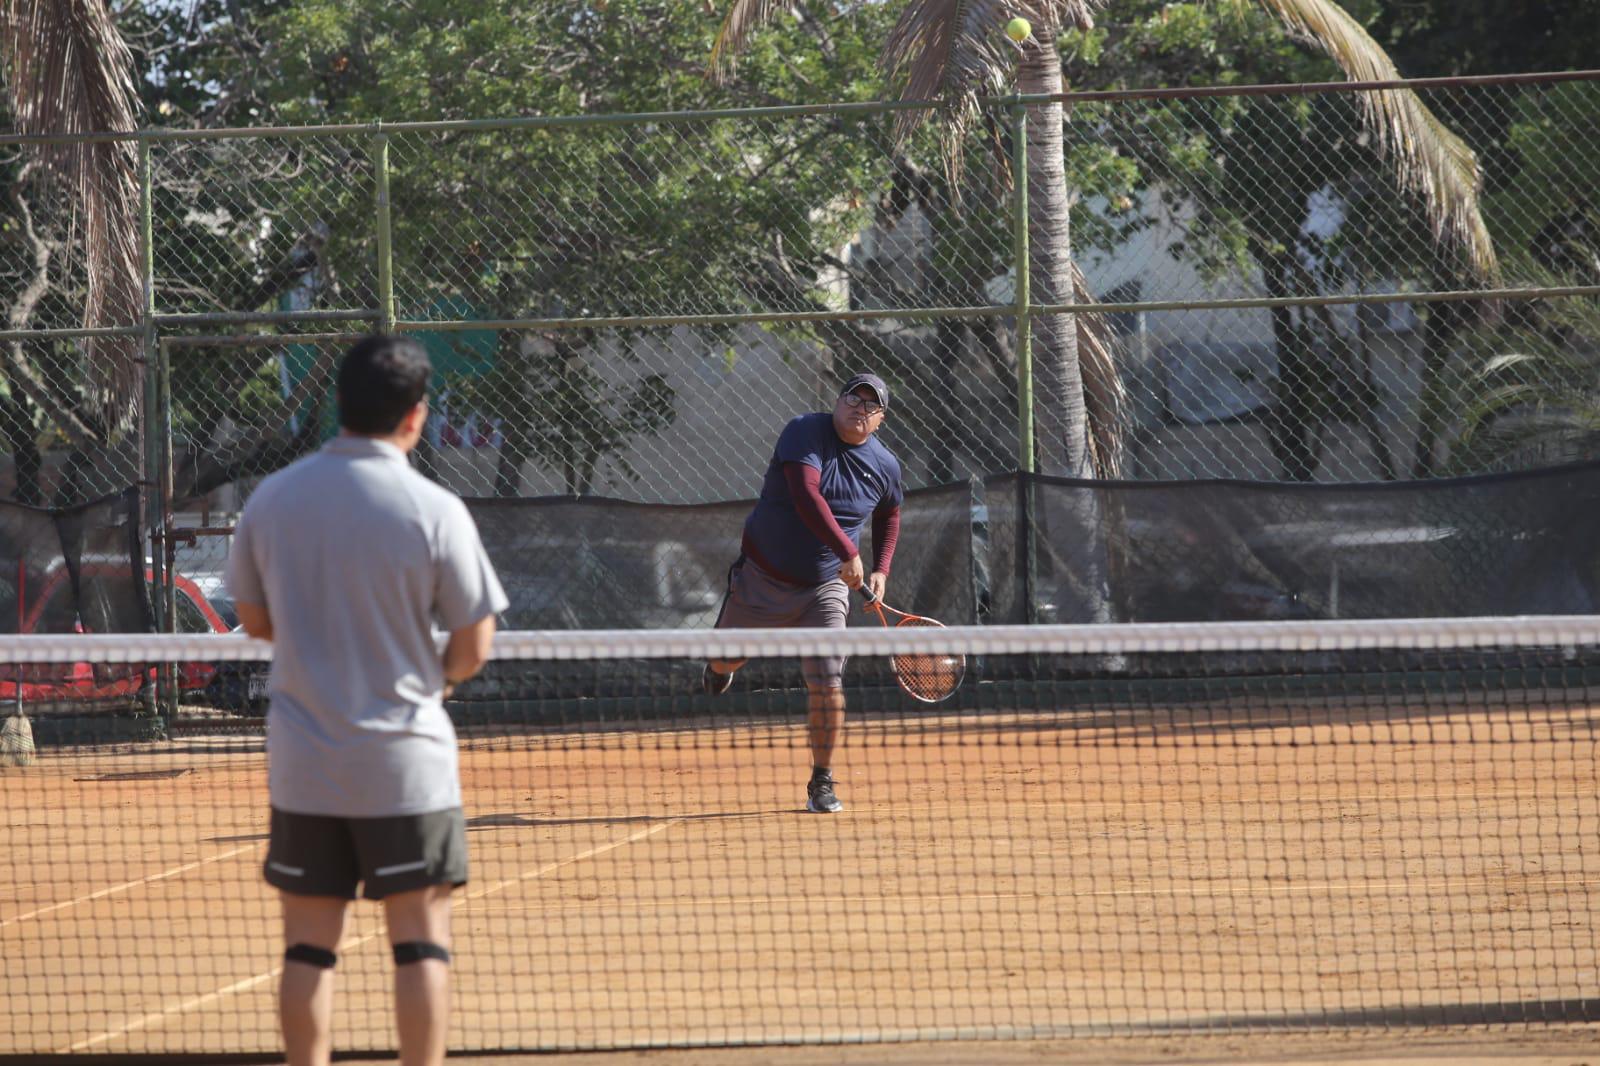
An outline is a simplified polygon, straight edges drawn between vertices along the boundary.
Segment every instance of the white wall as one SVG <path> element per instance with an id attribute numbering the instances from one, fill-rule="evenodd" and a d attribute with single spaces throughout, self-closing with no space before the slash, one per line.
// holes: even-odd
<path id="1" fill-rule="evenodd" d="M 590 368 L 605 379 L 624 387 L 651 373 L 660 373 L 676 393 L 677 419 L 661 433 L 638 437 L 622 456 L 641 476 L 631 481 L 620 463 L 605 460 L 597 470 L 593 494 L 614 498 L 674 503 L 755 498 L 779 432 L 789 419 L 805 412 L 826 409 L 833 375 L 825 356 L 814 346 L 747 325 L 725 342 L 684 328 L 635 340 L 631 360 L 623 356 L 616 338 L 604 338 L 596 348 Z M 464 495 L 492 495 L 499 451 L 492 448 L 440 448 L 435 455 L 445 485 Z M 560 494 L 566 491 L 560 472 L 531 460 L 523 470 L 522 495 Z"/>

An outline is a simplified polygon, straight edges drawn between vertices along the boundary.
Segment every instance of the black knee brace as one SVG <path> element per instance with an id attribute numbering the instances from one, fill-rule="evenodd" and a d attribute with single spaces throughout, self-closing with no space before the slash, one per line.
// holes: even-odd
<path id="1" fill-rule="evenodd" d="M 336 965 L 337 955 L 333 951 L 302 943 L 298 943 L 287 948 L 284 956 L 286 960 L 302 963 L 323 969 L 331 969 Z"/>
<path id="2" fill-rule="evenodd" d="M 393 944 L 393 955 L 396 965 L 408 965 L 427 959 L 436 959 L 448 964 L 452 960 L 449 951 L 437 944 L 425 941 L 412 941 Z"/>

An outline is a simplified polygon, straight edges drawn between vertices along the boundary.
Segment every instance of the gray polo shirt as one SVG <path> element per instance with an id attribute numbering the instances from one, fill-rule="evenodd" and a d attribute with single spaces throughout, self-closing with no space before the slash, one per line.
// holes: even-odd
<path id="1" fill-rule="evenodd" d="M 504 609 L 508 603 L 463 501 L 411 469 L 399 448 L 369 438 L 342 436 L 264 480 L 250 498 L 235 530 L 227 579 L 235 601 L 265 606 L 272 620 L 275 638 L 267 724 L 271 805 L 292 813 L 369 817 L 423 813 L 461 806 L 455 731 L 440 701 L 445 680 L 434 624 L 450 632 Z"/>

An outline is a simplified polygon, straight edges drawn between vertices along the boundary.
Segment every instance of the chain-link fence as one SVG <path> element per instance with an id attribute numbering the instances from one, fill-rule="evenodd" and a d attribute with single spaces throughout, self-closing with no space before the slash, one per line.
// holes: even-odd
<path id="1" fill-rule="evenodd" d="M 18 253 L 0 418 L 13 461 L 2 475 L 16 500 L 61 506 L 147 482 L 154 566 L 214 576 L 233 516 L 256 479 L 314 448 L 333 431 L 329 372 L 352 334 L 378 327 L 412 332 L 430 349 L 437 372 L 420 467 L 468 497 L 595 496 L 642 503 L 692 504 L 753 498 L 775 436 L 790 416 L 825 405 L 848 373 L 870 367 L 888 378 L 894 397 L 884 434 L 916 488 L 1020 471 L 1113 478 L 1352 482 L 1411 479 L 1531 467 L 1594 455 L 1600 404 L 1594 358 L 1600 335 L 1600 138 L 1600 73 L 1344 86 L 1234 87 L 990 100 L 961 141 L 893 137 L 895 104 L 243 131 L 149 131 L 138 135 L 147 229 L 145 314 L 91 338 L 71 327 L 85 296 L 70 210 L 21 172 L 10 207 Z M 1062 116 L 1060 151 L 1029 141 Z M 1049 190 L 1068 189 L 1070 211 L 1056 218 Z M 28 138 L 1 138 L 26 159 Z"/>

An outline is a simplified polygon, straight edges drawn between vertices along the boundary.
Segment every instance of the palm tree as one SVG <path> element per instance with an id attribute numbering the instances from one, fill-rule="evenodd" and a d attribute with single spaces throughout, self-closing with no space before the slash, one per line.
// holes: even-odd
<path id="1" fill-rule="evenodd" d="M 1590 459 L 1600 455 L 1600 300 L 1580 297 L 1548 300 L 1508 310 L 1463 337 L 1465 353 L 1450 395 L 1464 398 L 1459 403 L 1459 431 L 1451 449 L 1450 470 L 1463 474 Z M 1558 270 L 1527 262 L 1517 268 L 1518 281 L 1532 288 L 1593 284 L 1594 271 Z"/>
<path id="2" fill-rule="evenodd" d="M 1060 94 L 1065 86 L 1056 37 L 1067 28 L 1091 29 L 1093 12 L 1104 0 L 908 0 L 883 46 L 880 61 L 903 99 L 945 101 L 943 132 L 949 143 L 957 143 L 978 115 L 981 95 L 1004 93 L 1015 71 L 1015 89 L 1025 95 Z M 1436 239 L 1459 247 L 1478 275 L 1493 276 L 1497 270 L 1495 253 L 1478 206 L 1479 169 L 1474 153 L 1407 90 L 1362 93 L 1365 124 L 1390 163 L 1399 186 L 1422 203 Z M 1040 410 L 1037 419 L 1042 470 L 1072 476 L 1093 476 L 1093 438 L 1109 427 L 1095 427 L 1095 395 L 1107 387 L 1095 362 L 1080 359 L 1077 331 L 1065 315 L 1039 315 L 1033 321 Z M 1037 304 L 1071 302 L 1073 261 L 1063 139 L 1064 105 L 1052 102 L 1027 106 L 1030 293 Z M 1352 80 L 1391 80 L 1400 75 L 1382 48 L 1333 0 L 1258 0 L 1296 36 L 1323 50 Z M 781 13 L 799 8 L 803 0 L 733 0 L 713 49 L 712 70 L 723 76 L 754 34 Z M 1030 20 L 1034 33 L 1015 48 L 998 30 L 1016 15 Z M 896 134 L 903 138 L 932 112 L 918 109 L 901 112 Z"/>
<path id="3" fill-rule="evenodd" d="M 7 0 L 0 8 L 0 53 L 14 121 L 22 134 L 79 134 L 135 130 L 138 97 L 134 81 L 132 56 L 104 0 Z M 72 191 L 84 248 L 87 289 L 83 322 L 85 327 L 128 326 L 141 320 L 142 276 L 139 254 L 139 187 L 134 142 L 123 140 L 42 145 L 37 156 L 49 173 L 64 181 Z M 14 400 L 22 394 L 50 416 L 82 451 L 107 445 L 130 425 L 142 393 L 139 342 L 134 338 L 99 338 L 87 342 L 86 396 L 76 398 L 38 373 L 19 344 L 10 344 L 4 372 Z"/>

